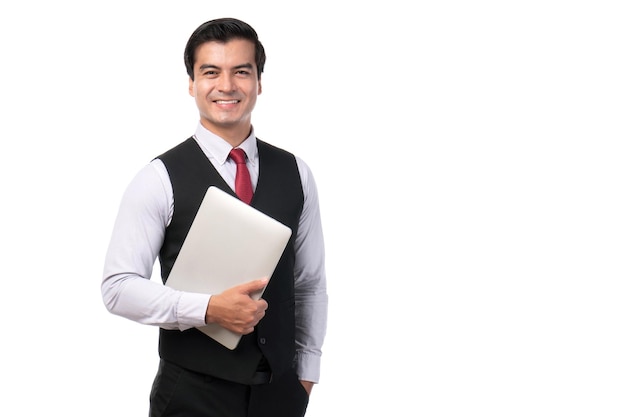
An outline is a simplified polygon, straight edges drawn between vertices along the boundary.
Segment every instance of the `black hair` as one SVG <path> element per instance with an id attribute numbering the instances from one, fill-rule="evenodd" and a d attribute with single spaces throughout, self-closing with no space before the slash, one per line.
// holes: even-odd
<path id="1" fill-rule="evenodd" d="M 205 22 L 198 27 L 191 35 L 186 45 L 184 53 L 184 60 L 187 73 L 193 81 L 194 75 L 193 71 L 195 63 L 195 56 L 197 48 L 201 45 L 207 42 L 214 41 L 225 43 L 234 39 L 243 39 L 251 41 L 255 46 L 255 60 L 258 79 L 260 79 L 264 68 L 266 57 L 264 48 L 258 37 L 256 31 L 248 24 L 240 20 L 233 18 L 220 18 Z"/>

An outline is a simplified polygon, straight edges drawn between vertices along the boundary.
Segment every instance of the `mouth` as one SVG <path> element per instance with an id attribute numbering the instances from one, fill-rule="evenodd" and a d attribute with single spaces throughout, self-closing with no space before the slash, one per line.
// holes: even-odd
<path id="1" fill-rule="evenodd" d="M 235 104 L 239 103 L 240 100 L 236 100 L 232 99 L 234 100 L 214 100 L 214 104 L 215 103 L 219 105 L 224 105 Z"/>

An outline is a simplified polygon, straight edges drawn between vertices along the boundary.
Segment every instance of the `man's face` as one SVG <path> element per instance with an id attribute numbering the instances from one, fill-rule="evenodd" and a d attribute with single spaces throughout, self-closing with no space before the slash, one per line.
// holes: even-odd
<path id="1" fill-rule="evenodd" d="M 229 141 L 238 139 L 243 140 L 249 133 L 251 126 L 251 114 L 255 106 L 257 97 L 261 92 L 261 84 L 257 74 L 254 44 L 247 40 L 235 39 L 226 43 L 208 42 L 199 46 L 196 51 L 194 69 L 194 81 L 189 80 L 189 92 L 195 99 L 200 115 L 201 122 L 205 128 Z"/>

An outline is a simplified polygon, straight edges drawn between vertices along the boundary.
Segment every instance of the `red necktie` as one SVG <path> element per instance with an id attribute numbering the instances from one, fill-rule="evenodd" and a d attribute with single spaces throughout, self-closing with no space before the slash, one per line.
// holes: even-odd
<path id="1" fill-rule="evenodd" d="M 235 191 L 239 198 L 246 203 L 249 204 L 253 196 L 253 190 L 249 172 L 246 165 L 246 154 L 241 148 L 233 148 L 228 156 L 236 163 L 237 168 L 235 182 Z"/>

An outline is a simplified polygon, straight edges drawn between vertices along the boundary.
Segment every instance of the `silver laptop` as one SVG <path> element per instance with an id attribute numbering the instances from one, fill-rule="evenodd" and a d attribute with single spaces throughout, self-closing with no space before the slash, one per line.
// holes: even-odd
<path id="1" fill-rule="evenodd" d="M 207 191 L 166 283 L 170 287 L 182 291 L 213 294 L 218 294 L 233 286 L 264 277 L 271 277 L 292 233 L 290 228 L 214 186 L 210 186 Z M 242 336 L 215 324 L 197 328 L 231 350 L 236 348 Z M 255 299 L 259 299 L 264 291 L 251 295 Z"/>

